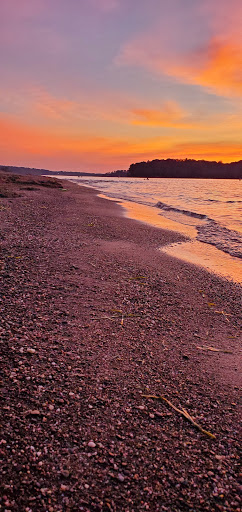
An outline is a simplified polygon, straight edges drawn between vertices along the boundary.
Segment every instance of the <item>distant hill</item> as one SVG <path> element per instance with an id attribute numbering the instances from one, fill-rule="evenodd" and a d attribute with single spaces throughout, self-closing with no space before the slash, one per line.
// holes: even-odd
<path id="1" fill-rule="evenodd" d="M 212 161 L 185 159 L 186 160 L 172 159 L 160 160 L 156 159 L 156 160 L 132 164 L 128 171 L 128 177 L 145 177 L 150 178 L 154 177 L 167 178 L 197 178 L 210 179 L 208 178 L 217 179 L 242 179 L 242 160 L 237 162 L 227 163 Z"/>
<path id="2" fill-rule="evenodd" d="M 4 172 L 17 174 L 22 175 L 37 175 L 52 174 L 56 174 L 52 172 L 44 169 L 29 168 L 25 167 L 10 166 L 4 165 L 0 165 L 0 171 L 4 171 Z"/>
<path id="3" fill-rule="evenodd" d="M 114 177 L 118 177 L 127 176 L 128 171 L 124 170 L 119 170 L 108 173 L 91 173 L 83 172 L 53 171 L 42 169 L 31 168 L 23 167 L 12 166 L 0 165 L 0 170 L 8 173 L 12 173 L 20 175 L 49 175 L 68 176 L 74 176 L 78 177 L 85 176 L 98 176 L 103 177 L 107 176 Z"/>

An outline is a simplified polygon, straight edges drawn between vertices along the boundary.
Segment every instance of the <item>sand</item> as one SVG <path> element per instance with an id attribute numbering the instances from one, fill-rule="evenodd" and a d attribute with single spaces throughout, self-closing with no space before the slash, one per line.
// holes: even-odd
<path id="1" fill-rule="evenodd" d="M 184 239 L 176 233 L 155 228 L 124 217 L 120 205 L 99 197 L 94 190 L 63 182 L 63 189 L 41 183 L 34 177 L 5 182 L 0 185 L 4 191 L 0 204 L 1 355 L 3 370 L 3 407 L 1 451 L 2 458 L 1 501 L 0 510 L 25 512 L 90 511 L 239 511 L 239 387 L 241 317 L 241 287 L 161 252 L 159 247 Z M 200 431 L 162 399 L 146 397 L 150 395 L 163 396 L 179 409 L 184 408 L 202 428 L 214 435 L 215 439 Z"/>

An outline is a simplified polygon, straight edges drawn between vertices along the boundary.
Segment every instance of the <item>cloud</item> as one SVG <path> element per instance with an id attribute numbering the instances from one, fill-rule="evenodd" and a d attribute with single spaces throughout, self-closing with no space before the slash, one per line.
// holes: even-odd
<path id="1" fill-rule="evenodd" d="M 200 48 L 196 51 L 192 52 L 184 57 L 183 62 L 166 63 L 165 66 L 168 74 L 182 79 L 186 82 L 203 86 L 222 94 L 229 94 L 242 95 L 242 47 L 236 46 L 233 42 L 229 42 L 216 39 L 212 39 L 204 48 Z"/>
<path id="2" fill-rule="evenodd" d="M 33 167 L 42 167 L 63 170 L 114 170 L 118 168 L 128 168 L 132 162 L 158 158 L 202 158 L 227 161 L 242 159 L 241 143 L 220 140 L 212 142 L 194 140 L 189 142 L 173 135 L 160 137 L 124 137 L 87 135 L 84 130 L 77 135 L 71 135 L 68 130 L 66 134 L 50 129 L 46 129 L 23 123 L 13 118 L 0 117 L 0 149 L 2 162 L 11 165 L 27 165 Z"/>
<path id="3" fill-rule="evenodd" d="M 151 109 L 147 109 L 139 108 L 135 109 L 130 113 L 134 116 L 132 120 L 132 124 L 136 125 L 149 126 L 172 127 L 187 127 L 190 125 L 185 122 L 186 113 L 176 102 L 172 101 L 167 101 L 163 106 L 161 110 Z"/>
<path id="4" fill-rule="evenodd" d="M 172 24 L 170 19 L 168 26 L 164 24 L 164 20 L 159 19 L 153 22 L 152 26 L 129 41 L 123 44 L 115 60 L 117 66 L 137 66 L 164 77 L 164 75 L 174 78 L 179 82 L 198 85 L 206 88 L 220 95 L 242 96 L 242 42 L 241 27 L 239 31 L 238 19 L 242 20 L 242 3 L 235 0 L 229 2 L 222 0 L 219 10 L 213 0 L 209 4 L 207 0 L 202 8 L 198 8 L 202 18 L 206 18 L 206 30 L 201 30 L 202 25 L 199 21 L 198 13 L 193 13 L 195 26 L 199 35 L 194 34 L 194 27 L 187 26 L 187 20 L 181 20 L 180 25 L 176 31 L 178 12 L 174 14 L 174 20 Z"/>
<path id="5" fill-rule="evenodd" d="M 145 43 L 145 40 L 126 45 L 116 61 L 119 65 L 136 65 L 156 73 L 166 75 L 173 77 L 182 82 L 202 86 L 214 91 L 222 95 L 242 95 L 242 47 L 230 41 L 225 41 L 212 38 L 206 45 L 181 56 L 171 55 L 167 56 L 157 49 L 154 49 Z M 159 48 L 158 42 L 151 44 Z"/>

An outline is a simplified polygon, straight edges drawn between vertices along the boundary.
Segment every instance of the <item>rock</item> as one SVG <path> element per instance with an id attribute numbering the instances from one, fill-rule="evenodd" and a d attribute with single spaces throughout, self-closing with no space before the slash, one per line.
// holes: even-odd
<path id="1" fill-rule="evenodd" d="M 96 444 L 92 441 L 91 440 L 88 444 L 88 447 L 93 448 L 97 447 L 96 446 Z"/>
<path id="2" fill-rule="evenodd" d="M 125 479 L 124 475 L 120 473 L 118 473 L 118 480 L 121 482 L 123 482 Z"/>
<path id="3" fill-rule="evenodd" d="M 65 491 L 69 490 L 69 486 L 61 484 L 61 488 L 60 486 L 61 491 Z"/>
<path id="4" fill-rule="evenodd" d="M 70 474 L 68 470 L 63 470 L 65 469 L 61 470 L 61 475 L 66 478 L 68 478 Z"/>

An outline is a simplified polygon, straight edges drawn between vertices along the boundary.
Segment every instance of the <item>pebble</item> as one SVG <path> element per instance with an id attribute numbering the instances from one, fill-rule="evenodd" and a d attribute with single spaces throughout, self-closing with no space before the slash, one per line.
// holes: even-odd
<path id="1" fill-rule="evenodd" d="M 88 446 L 88 447 L 93 448 L 97 447 L 96 446 L 96 445 L 93 441 L 89 441 Z"/>
<path id="2" fill-rule="evenodd" d="M 118 473 L 118 480 L 121 482 L 123 482 L 125 479 L 124 475 L 120 473 Z"/>

